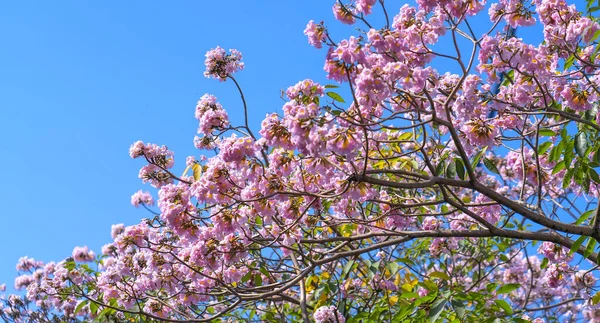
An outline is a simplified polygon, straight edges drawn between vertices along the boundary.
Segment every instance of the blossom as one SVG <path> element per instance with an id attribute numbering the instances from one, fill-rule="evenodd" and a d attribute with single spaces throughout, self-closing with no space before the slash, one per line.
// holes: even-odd
<path id="1" fill-rule="evenodd" d="M 313 20 L 310 20 L 305 29 L 304 34 L 308 37 L 308 41 L 310 45 L 314 46 L 316 48 L 321 48 L 323 42 L 325 38 L 325 32 L 323 24 L 315 24 Z"/>
<path id="2" fill-rule="evenodd" d="M 343 23 L 348 24 L 354 24 L 356 20 L 352 12 L 346 7 L 336 2 L 332 8 L 335 19 L 336 19 Z"/>
<path id="3" fill-rule="evenodd" d="M 227 77 L 243 69 L 244 65 L 241 54 L 237 49 L 230 49 L 228 54 L 222 47 L 216 47 L 216 48 L 209 50 L 206 54 L 205 64 L 206 68 L 204 75 L 208 78 L 212 77 L 221 81 L 225 81 Z"/>
<path id="4" fill-rule="evenodd" d="M 198 102 L 196 107 L 195 116 L 199 121 L 198 134 L 209 135 L 215 130 L 221 131 L 226 129 L 229 125 L 228 115 L 221 105 L 217 100 L 215 96 L 208 94 L 204 94 Z"/>
<path id="5" fill-rule="evenodd" d="M 94 260 L 95 256 L 94 252 L 88 249 L 88 247 L 86 246 L 80 247 L 78 246 L 73 249 L 72 256 L 72 257 L 75 261 L 82 262 L 89 262 Z"/>
<path id="6" fill-rule="evenodd" d="M 124 224 L 120 223 L 122 224 L 115 224 L 111 226 L 111 237 L 114 239 L 122 233 L 124 232 L 125 228 Z"/>
<path id="7" fill-rule="evenodd" d="M 316 323 L 344 323 L 345 319 L 337 309 L 335 306 L 320 306 L 315 312 L 313 316 Z"/>
<path id="8" fill-rule="evenodd" d="M 371 13 L 372 12 L 372 8 L 375 4 L 377 0 L 356 0 L 355 6 L 357 11 L 357 12 L 362 13 L 366 15 Z"/>
<path id="9" fill-rule="evenodd" d="M 139 207 L 140 204 L 149 206 L 154 205 L 154 200 L 152 196 L 149 192 L 142 192 L 142 190 L 139 190 L 131 196 L 131 204 L 135 207 Z"/>
<path id="10" fill-rule="evenodd" d="M 41 267 L 44 265 L 42 261 L 37 261 L 34 259 L 26 256 L 24 257 L 19 258 L 16 268 L 19 271 L 32 271 Z"/>

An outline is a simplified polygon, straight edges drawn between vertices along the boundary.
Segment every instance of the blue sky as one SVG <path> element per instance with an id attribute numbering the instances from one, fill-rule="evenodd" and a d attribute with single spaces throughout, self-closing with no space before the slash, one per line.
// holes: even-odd
<path id="1" fill-rule="evenodd" d="M 266 113 L 281 110 L 280 90 L 308 77 L 323 81 L 322 65 L 325 52 L 309 46 L 302 32 L 308 20 L 333 22 L 331 11 L 332 1 L 252 1 L 231 0 L 227 1 L 59 1 L 13 1 L 0 4 L 0 115 L 0 167 L 3 171 L 3 183 L 0 187 L 2 233 L 0 237 L 0 281 L 12 287 L 17 259 L 25 255 L 45 261 L 60 260 L 70 255 L 74 245 L 88 245 L 98 253 L 102 245 L 110 241 L 110 225 L 116 223 L 135 224 L 149 213 L 130 206 L 130 195 L 139 189 L 152 189 L 136 178 L 142 161 L 129 159 L 128 148 L 136 139 L 166 145 L 175 152 L 177 170 L 182 171 L 186 156 L 199 154 L 192 145 L 197 123 L 193 116 L 196 101 L 206 92 L 214 94 L 229 111 L 234 122 L 240 122 L 241 105 L 233 84 L 204 79 L 204 52 L 216 46 L 239 49 L 243 53 L 247 68 L 237 76 L 249 101 L 251 123 L 256 130 Z"/>

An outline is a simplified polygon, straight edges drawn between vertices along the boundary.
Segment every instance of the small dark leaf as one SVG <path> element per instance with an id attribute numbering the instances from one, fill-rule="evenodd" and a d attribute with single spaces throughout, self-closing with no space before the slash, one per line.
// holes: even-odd
<path id="1" fill-rule="evenodd" d="M 461 320 L 464 319 L 465 313 L 465 306 L 463 302 L 458 300 L 454 300 L 454 298 L 451 302 L 453 308 L 457 315 Z"/>
<path id="2" fill-rule="evenodd" d="M 600 183 L 600 177 L 596 171 L 592 168 L 589 168 L 588 170 L 588 174 L 589 176 L 594 182 L 599 183 Z"/>
<path id="3" fill-rule="evenodd" d="M 575 140 L 575 149 L 578 155 L 583 158 L 587 149 L 588 145 L 586 134 L 584 132 L 580 132 L 576 135 Z"/>
<path id="4" fill-rule="evenodd" d="M 461 159 L 459 158 L 455 158 L 455 162 L 456 166 L 455 165 L 457 175 L 458 175 L 460 179 L 464 180 L 465 178 L 465 167 Z"/>
<path id="5" fill-rule="evenodd" d="M 435 170 L 435 175 L 438 176 L 443 175 L 445 164 L 442 160 L 437 166 Z"/>
<path id="6" fill-rule="evenodd" d="M 446 177 L 449 178 L 454 178 L 456 175 L 456 166 L 454 162 L 452 161 L 447 165 L 446 170 Z"/>
<path id="7" fill-rule="evenodd" d="M 442 298 L 438 298 L 438 299 L 434 301 L 431 307 L 429 314 L 430 322 L 437 322 L 437 320 L 441 314 L 443 309 L 447 302 L 446 300 Z"/>
<path id="8" fill-rule="evenodd" d="M 487 158 L 485 158 L 484 157 L 483 162 L 487 169 L 496 174 L 500 174 L 500 172 L 494 162 Z"/>

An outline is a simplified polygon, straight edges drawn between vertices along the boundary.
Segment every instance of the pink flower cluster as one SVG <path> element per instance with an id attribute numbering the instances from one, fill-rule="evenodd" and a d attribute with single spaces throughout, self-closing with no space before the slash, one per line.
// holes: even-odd
<path id="1" fill-rule="evenodd" d="M 323 24 L 318 24 L 320 25 L 315 24 L 312 19 L 307 25 L 303 33 L 308 37 L 309 44 L 317 48 L 321 48 L 322 44 L 325 39 L 325 30 Z"/>
<path id="2" fill-rule="evenodd" d="M 140 204 L 150 206 L 154 205 L 154 200 L 152 196 L 149 192 L 142 192 L 142 190 L 139 190 L 131 196 L 131 204 L 135 207 L 139 207 Z"/>
<path id="3" fill-rule="evenodd" d="M 195 117 L 199 120 L 199 124 L 198 133 L 207 136 L 211 135 L 214 130 L 223 131 L 229 126 L 229 120 L 227 114 L 214 95 L 205 94 L 200 99 L 196 107 Z"/>
<path id="4" fill-rule="evenodd" d="M 95 259 L 95 255 L 93 251 L 89 250 L 90 249 L 86 246 L 81 247 L 77 246 L 78 247 L 75 247 L 72 253 L 72 257 L 75 261 L 82 262 L 90 262 L 94 260 Z"/>
<path id="5" fill-rule="evenodd" d="M 316 323 L 345 323 L 345 318 L 338 311 L 335 306 L 322 306 L 316 310 L 313 317 L 314 317 Z"/>
<path id="6" fill-rule="evenodd" d="M 221 81 L 225 81 L 227 77 L 243 69 L 245 64 L 241 62 L 242 58 L 241 53 L 235 49 L 230 49 L 228 54 L 223 48 L 217 47 L 206 53 L 205 63 L 206 67 L 204 74 L 207 78 L 210 77 L 217 79 Z"/>

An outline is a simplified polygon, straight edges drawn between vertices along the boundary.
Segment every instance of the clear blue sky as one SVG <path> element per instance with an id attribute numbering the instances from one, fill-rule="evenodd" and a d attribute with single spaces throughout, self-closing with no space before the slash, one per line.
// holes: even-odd
<path id="1" fill-rule="evenodd" d="M 0 3 L 0 121 L 0 167 L 3 179 L 0 189 L 0 247 L 0 281 L 12 287 L 17 259 L 25 255 L 46 261 L 62 259 L 70 255 L 74 245 L 88 245 L 98 253 L 102 245 L 110 241 L 110 225 L 116 223 L 135 224 L 149 213 L 130 207 L 130 195 L 141 188 L 151 190 L 136 177 L 142 162 L 128 158 L 128 147 L 136 140 L 164 144 L 175 151 L 177 171 L 181 171 L 186 156 L 199 154 L 192 142 L 198 124 L 193 116 L 196 101 L 206 92 L 215 94 L 238 123 L 241 105 L 233 84 L 204 79 L 204 52 L 218 45 L 242 51 L 247 68 L 238 75 L 251 109 L 251 122 L 256 130 L 266 113 L 281 110 L 280 90 L 308 77 L 323 81 L 322 66 L 325 50 L 318 51 L 309 46 L 302 32 L 309 19 L 333 22 L 331 10 L 332 1 L 253 1 L 230 0 L 226 1 L 11 1 Z"/>

